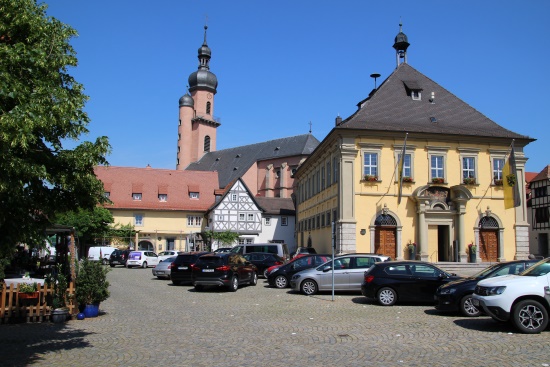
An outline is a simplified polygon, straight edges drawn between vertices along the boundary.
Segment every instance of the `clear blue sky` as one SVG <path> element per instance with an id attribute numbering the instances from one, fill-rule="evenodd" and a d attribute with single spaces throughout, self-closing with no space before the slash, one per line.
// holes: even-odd
<path id="1" fill-rule="evenodd" d="M 404 33 L 409 37 L 408 63 L 415 68 L 505 128 L 538 139 L 526 147 L 527 171 L 539 172 L 550 163 L 548 154 L 550 145 L 548 109 L 550 102 L 550 77 L 547 69 L 550 58 L 550 0 L 380 1 L 282 0 L 278 1 L 238 0 L 148 1 L 138 0 L 48 0 L 48 14 L 75 28 L 80 35 L 71 41 L 78 54 L 79 65 L 71 71 L 90 97 L 86 109 L 91 119 L 89 141 L 106 134 L 114 150 L 108 158 L 110 165 L 175 169 L 179 98 L 185 93 L 189 74 L 198 69 L 197 50 L 203 42 L 203 27 L 208 16 L 208 44 L 212 51 L 211 70 L 218 78 L 218 92 L 215 98 L 215 115 L 221 119 L 217 150 L 306 133 L 311 120 L 313 134 L 321 141 L 330 131 L 338 114 L 345 119 L 356 110 L 356 104 L 367 96 L 375 85 L 369 74 L 380 73 L 378 85 L 395 69 L 395 52 L 392 46 L 402 18 Z"/>

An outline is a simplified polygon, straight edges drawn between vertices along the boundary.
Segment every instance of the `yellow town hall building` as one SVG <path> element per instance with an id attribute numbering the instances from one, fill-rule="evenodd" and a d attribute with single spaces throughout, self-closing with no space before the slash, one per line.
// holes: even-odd
<path id="1" fill-rule="evenodd" d="M 408 244 L 415 244 L 416 259 L 433 262 L 468 262 L 469 252 L 475 253 L 475 262 L 492 262 L 526 258 L 529 253 L 529 233 L 525 197 L 525 157 L 522 149 L 535 139 L 515 133 L 500 126 L 412 67 L 407 62 L 408 37 L 400 30 L 395 40 L 397 66 L 393 73 L 365 99 L 358 104 L 358 110 L 346 119 L 337 118 L 335 126 L 311 155 L 298 169 L 296 175 L 297 242 L 299 246 L 313 246 L 320 252 L 331 252 L 333 222 L 334 224 L 336 253 L 365 252 L 382 253 L 396 259 L 409 259 Z M 512 143 L 515 148 L 516 181 L 521 201 L 520 206 L 505 208 L 504 191 L 508 185 L 506 169 Z M 402 193 L 400 198 L 398 164 L 405 144 Z"/>

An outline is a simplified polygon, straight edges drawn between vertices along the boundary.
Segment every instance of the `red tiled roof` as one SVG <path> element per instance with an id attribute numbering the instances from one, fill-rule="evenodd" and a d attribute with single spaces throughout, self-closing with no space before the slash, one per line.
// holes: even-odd
<path id="1" fill-rule="evenodd" d="M 113 204 L 107 204 L 106 208 L 127 209 L 206 211 L 215 201 L 214 193 L 218 189 L 218 172 L 198 171 L 185 171 L 161 169 L 106 166 L 96 166 L 95 170 L 96 176 L 104 183 L 105 191 L 109 193 L 109 197 Z M 200 194 L 198 199 L 192 199 L 188 196 L 191 188 Z M 167 202 L 159 202 L 158 194 L 167 194 Z M 139 192 L 142 196 L 141 200 L 133 200 L 132 194 Z"/>

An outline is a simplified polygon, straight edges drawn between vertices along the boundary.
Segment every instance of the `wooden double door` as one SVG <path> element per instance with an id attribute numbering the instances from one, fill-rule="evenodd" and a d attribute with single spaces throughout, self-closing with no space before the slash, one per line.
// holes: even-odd
<path id="1" fill-rule="evenodd" d="M 479 233 L 480 238 L 479 239 L 480 246 L 479 247 L 479 253 L 480 257 L 483 262 L 496 262 L 498 258 L 498 230 L 481 230 Z"/>
<path id="2" fill-rule="evenodd" d="M 377 227 L 375 231 L 375 253 L 384 255 L 389 256 L 393 259 L 396 259 L 397 255 L 396 250 L 396 231 L 395 227 L 386 228 L 384 227 Z"/>

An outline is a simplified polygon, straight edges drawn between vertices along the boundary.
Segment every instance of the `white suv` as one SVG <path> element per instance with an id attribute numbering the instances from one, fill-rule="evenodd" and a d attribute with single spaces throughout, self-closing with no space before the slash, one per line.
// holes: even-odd
<path id="1" fill-rule="evenodd" d="M 509 275 L 482 280 L 477 284 L 473 297 L 473 304 L 477 307 L 482 307 L 484 312 L 497 321 L 510 321 L 522 333 L 539 333 L 547 328 L 550 309 L 550 258 L 547 258 L 530 267 L 519 275 Z"/>
<path id="2" fill-rule="evenodd" d="M 155 267 L 159 262 L 159 257 L 154 252 L 148 251 L 131 251 L 128 256 L 128 259 L 126 263 L 126 267 L 129 268 L 136 266 L 146 268 L 149 266 Z"/>

